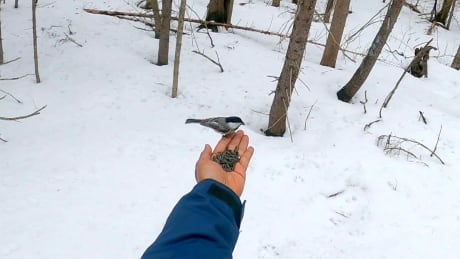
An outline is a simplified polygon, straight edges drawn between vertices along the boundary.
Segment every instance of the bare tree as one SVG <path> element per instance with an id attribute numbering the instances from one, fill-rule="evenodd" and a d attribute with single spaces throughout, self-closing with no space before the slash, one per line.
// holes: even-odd
<path id="1" fill-rule="evenodd" d="M 186 5 L 186 0 L 181 0 L 181 2 L 179 10 L 179 15 L 177 33 L 176 44 L 175 57 L 174 64 L 173 81 L 172 94 L 172 98 L 176 98 L 177 97 L 178 87 L 179 67 L 180 63 L 180 57 L 182 42 L 183 30 Z"/>
<path id="2" fill-rule="evenodd" d="M 168 63 L 169 49 L 169 42 L 170 22 L 171 16 L 172 0 L 164 0 L 162 3 L 162 20 L 161 25 L 159 45 L 158 56 L 158 60 L 157 65 L 167 65 Z"/>
<path id="3" fill-rule="evenodd" d="M 312 21 L 316 3 L 316 0 L 299 0 L 297 6 L 297 11 L 295 17 L 287 52 L 286 53 L 285 60 L 277 85 L 273 102 L 270 111 L 268 128 L 265 132 L 266 135 L 271 136 L 283 136 L 286 130 L 286 126 L 287 112 L 298 76 L 305 50 L 309 32 Z"/>
<path id="4" fill-rule="evenodd" d="M 348 15 L 348 11 L 350 2 L 350 0 L 339 0 L 336 4 L 332 21 L 329 33 L 327 40 L 325 49 L 322 56 L 321 65 L 332 67 L 335 67 L 336 62 L 341 40 L 343 33 L 346 21 Z"/>
<path id="5" fill-rule="evenodd" d="M 2 34 L 1 27 L 2 29 L 1 20 L 1 4 L 2 4 L 1 0 L 0 1 L 0 64 L 3 64 L 4 62 L 4 55 L 2 39 Z"/>
<path id="6" fill-rule="evenodd" d="M 445 25 L 447 24 L 447 20 L 451 11 L 452 8 L 455 3 L 455 0 L 444 0 L 440 11 L 437 14 L 436 12 L 435 20 Z"/>
<path id="7" fill-rule="evenodd" d="M 455 69 L 460 70 L 460 44 L 457 51 L 457 52 L 453 60 L 451 67 Z"/>
<path id="8" fill-rule="evenodd" d="M 37 0 L 32 0 L 32 12 L 33 32 L 33 38 L 34 54 L 34 58 L 35 72 L 36 82 L 39 83 L 41 82 L 39 73 L 38 58 L 37 38 L 36 21 L 36 8 Z"/>
<path id="9" fill-rule="evenodd" d="M 336 0 L 328 0 L 327 3 L 325 10 L 325 12 L 323 18 L 324 23 L 329 23 L 331 14 L 332 12 L 335 1 Z"/>
<path id="10" fill-rule="evenodd" d="M 393 0 L 390 5 L 384 20 L 370 47 L 366 56 L 363 60 L 361 64 L 347 84 L 341 89 L 337 93 L 338 99 L 345 102 L 349 102 L 356 93 L 362 86 L 369 75 L 379 56 L 398 18 L 400 12 L 405 1 L 403 0 Z"/>
<path id="11" fill-rule="evenodd" d="M 279 7 L 280 5 L 281 0 L 272 0 L 272 6 L 275 7 Z"/>

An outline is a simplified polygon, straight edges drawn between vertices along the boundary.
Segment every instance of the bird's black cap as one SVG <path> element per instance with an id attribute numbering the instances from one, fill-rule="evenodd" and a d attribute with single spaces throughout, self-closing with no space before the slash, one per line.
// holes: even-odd
<path id="1" fill-rule="evenodd" d="M 242 125 L 246 125 L 245 124 L 240 117 L 234 116 L 229 116 L 231 117 L 226 117 L 226 122 L 241 123 Z"/>

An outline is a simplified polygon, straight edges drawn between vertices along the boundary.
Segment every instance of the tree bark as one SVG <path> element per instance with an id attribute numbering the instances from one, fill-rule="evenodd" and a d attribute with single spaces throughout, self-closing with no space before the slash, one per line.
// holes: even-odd
<path id="1" fill-rule="evenodd" d="M 336 4 L 332 21 L 324 52 L 323 53 L 322 59 L 320 64 L 326 66 L 335 67 L 339 49 L 348 13 L 349 8 L 350 0 L 340 0 Z"/>
<path id="2" fill-rule="evenodd" d="M 35 71 L 36 83 L 40 83 L 41 82 L 39 73 L 38 56 L 37 38 L 36 21 L 36 0 L 32 0 L 32 12 L 33 32 L 33 36 L 34 56 L 34 63 Z"/>
<path id="3" fill-rule="evenodd" d="M 15 0 L 14 8 L 18 8 L 18 0 Z"/>
<path id="4" fill-rule="evenodd" d="M 180 63 L 180 57 L 182 42 L 183 30 L 186 5 L 186 0 L 181 0 L 181 2 L 179 10 L 179 16 L 177 32 L 176 43 L 175 58 L 174 62 L 173 81 L 172 94 L 172 98 L 177 98 L 178 88 L 179 69 Z"/>
<path id="5" fill-rule="evenodd" d="M 158 39 L 160 38 L 161 22 L 161 17 L 158 2 L 158 0 L 150 0 L 150 2 L 154 18 L 155 28 L 155 38 Z"/>
<path id="6" fill-rule="evenodd" d="M 280 7 L 280 4 L 281 0 L 272 0 L 272 6 L 275 7 Z"/>
<path id="7" fill-rule="evenodd" d="M 367 56 L 363 60 L 361 64 L 347 84 L 339 91 L 338 90 L 337 95 L 338 99 L 345 102 L 349 102 L 356 93 L 362 86 L 369 75 L 379 56 L 398 18 L 400 12 L 404 3 L 404 0 L 393 0 L 390 5 L 384 20 L 368 51 Z"/>
<path id="8" fill-rule="evenodd" d="M 323 18 L 324 23 L 329 23 L 331 14 L 332 12 L 335 0 L 328 0 L 327 3 L 325 11 Z"/>
<path id="9" fill-rule="evenodd" d="M 460 44 L 457 51 L 457 52 L 453 60 L 451 67 L 455 69 L 460 70 Z"/>
<path id="10" fill-rule="evenodd" d="M 172 0 L 164 0 L 162 3 L 162 21 L 161 25 L 159 45 L 158 56 L 158 60 L 157 65 L 167 65 L 168 63 L 169 49 L 169 40 L 170 22 L 171 16 Z"/>
<path id="11" fill-rule="evenodd" d="M 316 4 L 316 0 L 298 0 L 297 10 L 289 43 L 285 58 L 285 60 L 277 85 L 273 102 L 270 111 L 268 128 L 265 132 L 266 135 L 271 136 L 283 136 L 286 130 L 286 125 L 287 113 L 291 98 L 299 72 L 304 55 L 309 32 L 311 25 Z"/>
<path id="12" fill-rule="evenodd" d="M 1 6 L 2 2 L 0 0 L 0 64 L 3 64 L 4 62 L 4 56 L 3 45 L 2 41 L 3 41 L 2 37 L 2 33 L 1 28 L 2 28 L 1 21 Z"/>
<path id="13" fill-rule="evenodd" d="M 233 0 L 210 0 L 210 1 L 207 8 L 206 21 L 213 21 L 219 23 L 230 23 L 233 10 L 233 6 L 234 2 Z M 207 25 L 203 24 L 198 28 L 204 28 L 206 27 L 214 32 L 218 32 L 217 26 L 215 25 Z"/>
<path id="14" fill-rule="evenodd" d="M 453 0 L 444 0 L 440 11 L 436 14 L 435 20 L 445 25 L 446 25 L 447 19 L 451 10 L 451 8 L 454 2 Z"/>
<path id="15" fill-rule="evenodd" d="M 447 22 L 446 26 L 447 30 L 449 30 L 452 18 L 454 13 L 456 2 L 456 0 L 453 0 L 453 2 L 449 16 Z"/>

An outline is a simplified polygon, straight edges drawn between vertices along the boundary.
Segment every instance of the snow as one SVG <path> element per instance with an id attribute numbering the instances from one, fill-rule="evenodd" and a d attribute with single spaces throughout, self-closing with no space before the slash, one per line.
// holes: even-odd
<path id="1" fill-rule="evenodd" d="M 260 130 L 267 127 L 269 112 L 276 83 L 271 76 L 279 76 L 288 42 L 275 37 L 239 30 L 210 33 L 216 47 L 212 48 L 206 33 L 191 32 L 187 22 L 182 51 L 178 99 L 170 99 L 175 38 L 171 37 L 170 65 L 160 67 L 155 65 L 158 43 L 142 24 L 84 12 L 83 7 L 135 12 L 139 10 L 131 0 L 99 1 L 95 0 L 69 1 L 43 0 L 38 3 L 39 60 L 42 83 L 36 85 L 33 76 L 11 81 L 0 81 L 0 89 L 12 94 L 24 103 L 18 104 L 10 96 L 0 101 L 0 117 L 25 115 L 47 104 L 40 115 L 16 122 L 0 120 L 0 137 L 8 141 L 0 144 L 0 231 L 0 258 L 138 258 L 157 236 L 173 206 L 194 184 L 194 165 L 204 144 L 215 144 L 220 137 L 209 129 L 184 124 L 185 118 L 240 115 L 247 124 L 244 129 L 255 149 L 242 199 L 248 200 L 234 258 L 457 258 L 460 251 L 460 216 L 459 175 L 460 81 L 459 72 L 449 67 L 460 40 L 460 26 L 457 19 L 453 20 L 450 32 L 438 27 L 431 36 L 425 34 L 430 24 L 405 7 L 377 64 L 364 86 L 350 104 L 337 101 L 335 93 L 349 80 L 362 58 L 348 53 L 355 63 L 340 53 L 336 69 L 320 66 L 323 47 L 309 44 L 300 75 L 293 98 L 289 112 L 292 141 L 288 132 L 284 138 L 265 137 Z M 20 1 L 18 10 L 10 1 L 2 7 L 2 32 L 6 60 L 22 58 L 0 67 L 0 78 L 14 77 L 33 73 L 30 3 Z M 233 14 L 235 24 L 287 34 L 294 6 L 283 1 L 281 8 L 273 8 L 267 1 L 236 1 Z M 382 102 L 394 86 L 413 55 L 413 49 L 432 38 L 437 49 L 429 61 L 429 78 L 419 78 L 406 75 L 388 107 L 382 111 L 383 119 L 365 131 L 363 126 L 377 119 Z M 420 159 L 408 159 L 404 156 L 388 156 L 376 145 L 378 137 L 383 134 L 411 138 L 434 148 L 442 124 L 442 130 L 436 153 L 445 161 L 445 165 L 418 146 L 408 146 Z M 369 1 L 352 5 L 345 32 L 345 38 L 358 30 L 384 5 L 381 1 Z M 364 53 L 379 27 L 377 22 L 363 30 L 355 40 L 347 44 L 347 49 Z M 324 43 L 327 36 L 323 24 L 314 22 L 309 36 L 313 40 Z M 192 51 L 198 49 L 215 59 L 217 51 L 225 72 Z M 199 16 L 205 15 L 207 0 L 187 2 Z M 421 1 L 420 6 L 424 12 L 429 12 L 431 1 Z M 362 104 L 365 90 L 368 98 L 366 115 Z M 69 29 L 74 33 L 69 36 L 84 47 L 66 40 Z M 428 125 L 419 120 L 419 110 L 427 117 Z M 318 1 L 319 12 L 325 5 L 325 1 Z M 305 120 L 311 107 L 311 114 L 305 126 Z M 404 53 L 405 57 L 395 54 L 394 50 Z M 190 17 L 197 18 L 193 12 L 187 12 Z"/>

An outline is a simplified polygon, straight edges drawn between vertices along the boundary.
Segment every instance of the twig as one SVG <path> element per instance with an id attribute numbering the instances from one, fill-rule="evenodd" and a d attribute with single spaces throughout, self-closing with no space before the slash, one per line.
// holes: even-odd
<path id="1" fill-rule="evenodd" d="M 391 151 L 397 150 L 402 151 L 409 155 L 416 157 L 414 154 L 402 148 L 401 145 L 402 145 L 406 142 L 415 144 L 430 152 L 431 156 L 435 156 L 443 165 L 445 164 L 443 160 L 435 153 L 435 150 L 432 150 L 422 143 L 415 140 L 401 137 L 393 136 L 389 135 L 382 135 L 378 137 L 378 140 L 377 145 L 381 145 L 379 144 L 386 138 L 386 142 L 384 147 L 384 151 L 386 151 L 386 153 L 391 153 Z M 438 139 L 439 140 L 440 133 L 439 132 Z M 435 149 L 437 147 L 437 143 L 436 145 Z"/>
<path id="2" fill-rule="evenodd" d="M 0 120 L 14 120 L 14 121 L 27 118 L 30 117 L 40 114 L 41 111 L 47 107 L 46 105 L 44 106 L 30 114 L 22 116 L 14 117 L 0 117 Z"/>
<path id="3" fill-rule="evenodd" d="M 402 74 L 394 87 L 387 96 L 384 101 L 380 109 L 379 114 L 379 118 L 382 118 L 382 110 L 383 108 L 387 108 L 387 106 L 389 102 L 393 96 L 402 80 L 406 73 L 410 70 L 412 66 L 424 53 L 424 51 L 419 51 L 412 61 L 406 68 Z M 433 39 L 432 39 L 428 41 L 423 48 L 424 50 L 431 43 Z"/>
<path id="4" fill-rule="evenodd" d="M 422 111 L 419 111 L 420 117 L 421 118 L 423 123 L 426 124 L 427 124 L 427 121 Z"/>
<path id="5" fill-rule="evenodd" d="M 28 76 L 33 75 L 35 74 L 27 74 L 22 76 L 10 78 L 0 78 L 1 81 L 12 80 L 16 80 L 21 79 Z"/>
<path id="6" fill-rule="evenodd" d="M 364 110 L 364 114 L 365 114 L 367 113 L 366 104 L 368 102 L 367 93 L 367 89 L 364 93 L 365 97 L 365 100 L 364 101 L 360 101 L 360 102 L 363 106 Z"/>
<path id="7" fill-rule="evenodd" d="M 289 133 L 290 135 L 291 143 L 293 143 L 292 131 L 291 130 L 289 118 L 287 114 L 288 108 L 286 104 L 285 99 L 283 99 L 283 103 L 285 108 L 286 114 L 286 119 L 288 127 Z"/>
<path id="8" fill-rule="evenodd" d="M 310 116 L 311 112 L 317 101 L 317 99 L 315 102 L 310 108 L 305 120 L 304 125 L 304 130 L 306 130 L 307 124 L 307 122 Z"/>
<path id="9" fill-rule="evenodd" d="M 6 143 L 7 141 L 8 143 L 8 141 L 0 137 L 0 141 L 2 141 Z"/>
<path id="10" fill-rule="evenodd" d="M 66 33 L 64 32 L 65 37 L 66 35 L 66 39 L 72 42 L 78 46 L 81 47 L 83 47 L 83 45 L 77 42 Z"/>
<path id="11" fill-rule="evenodd" d="M 374 123 L 377 123 L 381 121 L 381 119 L 378 119 L 369 123 L 364 126 L 363 131 L 365 131 L 369 129 Z"/>
<path id="12" fill-rule="evenodd" d="M 436 153 L 434 152 L 438 149 L 437 148 L 439 141 L 442 129 L 442 125 L 441 125 L 438 135 L 436 143 L 434 148 L 430 156 L 431 157 Z"/>
<path id="13" fill-rule="evenodd" d="M 421 14 L 421 13 L 420 9 L 419 11 L 416 5 L 409 3 L 406 1 L 404 3 L 405 7 L 406 6 L 413 11 L 419 14 Z"/>
<path id="14" fill-rule="evenodd" d="M 20 59 L 22 57 L 18 57 L 12 60 L 7 61 L 1 64 L 0 65 L 5 65 L 9 63 L 11 63 Z"/>
<path id="15" fill-rule="evenodd" d="M 192 52 L 200 55 L 204 57 L 219 67 L 221 72 L 224 72 L 224 70 L 221 64 L 220 65 L 220 61 L 218 62 L 209 57 L 203 53 L 195 50 L 192 51 Z M 218 55 L 217 57 L 219 58 Z"/>
<path id="16" fill-rule="evenodd" d="M 23 103 L 18 99 L 8 92 L 4 91 L 5 90 L 0 89 L 0 92 L 2 92 L 7 95 L 11 97 L 17 102 L 21 104 Z"/>
<path id="17" fill-rule="evenodd" d="M 336 192 L 326 196 L 328 198 L 332 198 L 342 194 L 346 191 L 345 190 L 341 190 L 341 191 Z"/>

